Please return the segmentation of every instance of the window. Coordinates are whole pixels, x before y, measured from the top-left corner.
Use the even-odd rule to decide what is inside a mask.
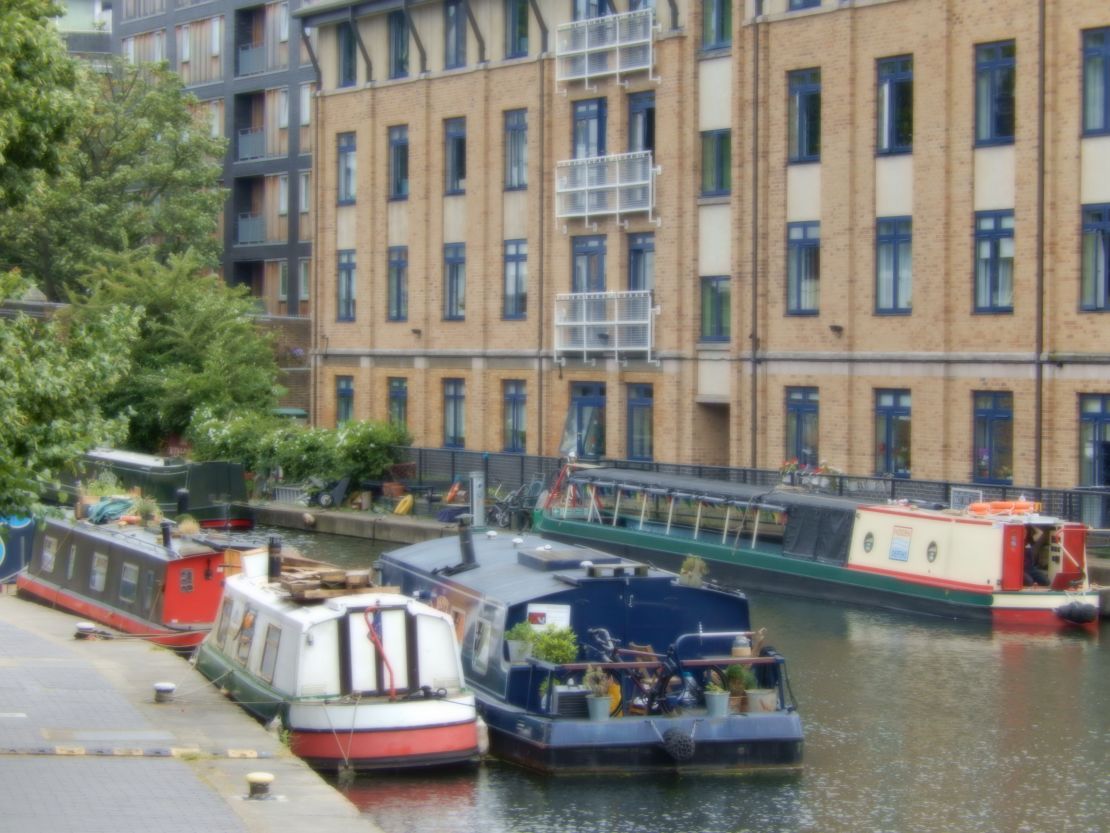
[[[571,384],[571,405],[564,427],[563,438],[560,444],[560,454],[575,452],[580,459],[594,460],[603,457],[606,452],[605,426],[606,420],[606,387],[604,383],[585,382]]]
[[[465,67],[467,46],[466,35],[466,22],[464,0],[446,0],[444,6],[445,60],[444,69],[451,69]]]
[[[188,63],[191,59],[191,29],[189,24],[185,24],[180,27],[180,40],[181,46],[179,52],[179,59],[180,63]]]
[[[91,590],[98,593],[103,592],[106,584],[106,580],[108,565],[108,558],[107,554],[101,553],[95,553],[90,573],[90,581],[89,585]]]
[[[1080,395],[1080,486],[1103,486],[1110,485],[1110,395],[1102,394]]]
[[[310,211],[311,181],[311,175],[309,171],[301,171],[299,175],[298,204],[298,209],[300,213],[306,213]]]
[[[815,221],[787,223],[788,237],[787,314],[814,314],[818,313],[820,268],[820,223]]]
[[[268,683],[272,683],[275,671],[281,634],[280,628],[270,623],[267,628],[259,672],[260,677]]]
[[[355,252],[351,250],[343,250],[338,252],[337,313],[337,321],[353,321],[355,317]]]
[[[1083,126],[1084,134],[1103,134],[1110,133],[1110,27],[1084,32],[1083,39]]]
[[[1012,479],[1012,428],[1013,400],[1010,392],[975,392],[973,396],[974,408],[974,442],[973,481],[980,482],[1010,483]]]
[[[408,23],[404,12],[400,10],[389,12],[388,19],[389,43],[389,76],[392,79],[408,77],[408,54],[409,38]]]
[[[525,425],[525,382],[516,380],[503,381],[503,451],[514,453],[523,453],[525,449],[526,432]]]
[[[453,243],[444,245],[444,271],[445,277],[444,320],[463,320],[465,315],[466,270],[465,265],[465,243]]]
[[[975,248],[975,312],[1013,312],[1013,303],[1014,216],[1012,211],[985,211],[976,213]]]
[[[119,588],[119,596],[120,600],[126,603],[134,603],[138,596],[139,567],[135,564],[125,562],[122,566]]]
[[[730,193],[731,183],[731,131],[726,129],[702,132],[701,136],[702,154],[701,160],[702,172],[701,192],[703,196],[726,195]]]
[[[281,174],[278,178],[278,212],[279,216],[284,216],[288,214],[289,202],[289,179],[287,174]]]
[[[390,423],[396,426],[407,427],[407,401],[408,397],[407,386],[407,379],[393,377],[388,379],[388,397],[389,419]]]
[[[1081,310],[1110,310],[1110,204],[1083,207],[1082,215],[1082,255]]]
[[[299,91],[299,122],[301,126],[308,126],[311,122],[311,105],[313,89],[313,85],[309,83],[300,85]]]
[[[338,155],[338,174],[337,195],[339,204],[350,204],[355,202],[356,192],[356,149],[354,133],[342,133],[337,135]]]
[[[445,187],[447,194],[460,194],[465,192],[466,178],[466,118],[453,118],[445,120],[444,124],[445,136],[445,174],[446,178]]]
[[[221,54],[222,42],[222,17],[213,17],[210,21],[210,52],[213,57],[217,57]]]
[[[299,273],[299,299],[303,301],[309,299],[310,295],[309,291],[310,287],[310,259],[306,258],[301,258],[298,263]]]
[[[218,100],[211,100],[209,103],[209,114],[210,134],[211,138],[220,138],[222,135],[222,101]]]
[[[653,459],[653,386],[649,384],[628,384],[627,445],[627,459],[649,461]]]
[[[876,101],[877,123],[877,152],[881,154],[906,153],[912,151],[913,131],[913,56],[900,56],[877,61],[878,86]]]
[[[257,613],[255,609],[248,607],[244,611],[236,636],[238,641],[236,649],[236,658],[240,664],[245,664],[248,659],[253,638],[256,618]]]
[[[789,98],[788,131],[788,162],[810,162],[820,160],[821,118],[821,76],[820,69],[805,69],[788,73]]]
[[[193,592],[195,588],[194,581],[194,571],[190,568],[183,568],[180,572],[178,579],[178,584],[179,590],[183,593],[189,593]]]
[[[336,376],[336,421],[337,425],[350,421],[353,417],[354,403],[354,382],[352,376]]]
[[[234,602],[232,598],[228,597],[224,597],[217,626],[216,637],[217,645],[223,645],[229,629],[231,621],[232,609]]]
[[[571,291],[575,293],[594,292],[603,292],[606,288],[605,260],[606,250],[606,239],[604,235],[573,237],[572,244],[573,270]]]
[[[338,46],[337,51],[338,66],[337,71],[337,86],[341,88],[351,86],[356,83],[356,47],[354,31],[350,22],[340,22],[337,27]]]
[[[790,11],[794,11],[819,7],[821,4],[821,0],[789,0],[788,9]]]
[[[510,190],[527,188],[527,110],[519,109],[504,112],[504,148],[505,158],[504,189]]]
[[[278,28],[279,42],[287,42],[289,39],[289,8],[288,3],[284,2],[279,4],[278,9]]]
[[[604,156],[606,151],[606,116],[607,110],[606,101],[603,97],[575,102],[573,106],[573,158],[580,159]]]
[[[389,321],[407,321],[407,246],[393,246],[388,249],[388,282],[387,315]]]
[[[886,390],[880,389],[875,391],[875,473],[879,475],[891,475],[897,477],[909,477],[911,472],[911,393],[907,390]]]
[[[907,217],[878,218],[876,233],[876,311],[885,314],[899,314],[910,313],[912,306],[912,219]]]
[[[819,400],[818,387],[787,387],[786,392],[786,443],[785,456],[787,460],[796,460],[798,465],[813,467],[819,465],[818,428]]]
[[[628,152],[655,151],[655,93],[651,91],[629,94],[629,135]]]
[[[409,192],[409,151],[408,130],[407,126],[395,126],[389,128],[389,196],[391,200],[407,199]]]
[[[573,0],[573,21],[596,18],[604,14],[606,0]]]
[[[731,44],[731,12],[732,0],[702,0],[702,49],[709,49],[728,48]]]
[[[285,261],[278,262],[279,278],[278,301],[286,301],[288,297],[289,279],[288,263]]]
[[[654,290],[654,233],[639,233],[629,235],[629,251],[628,290],[633,291]]]
[[[506,34],[505,57],[510,58],[524,57],[528,55],[529,49],[529,0],[505,0],[505,26]]]
[[[1014,40],[976,46],[976,144],[983,145],[1013,143],[1015,120],[1014,92],[1016,51]]]
[[[444,379],[443,384],[444,408],[444,447],[453,448],[465,448],[465,390],[464,381],[460,379]]]
[[[701,278],[701,324],[700,341],[728,341],[730,337],[730,282],[728,276],[709,276]]]
[[[43,541],[43,547],[41,561],[41,568],[43,572],[50,573],[54,571],[58,547],[58,539],[52,536],[44,536]]]
[[[287,128],[289,124],[289,92],[287,88],[283,88],[278,91],[278,128]]]
[[[527,309],[527,241],[522,239],[504,241],[504,284],[503,319],[525,319]]]
[[[147,569],[143,574],[142,596],[141,609],[146,612],[150,611],[154,600],[158,582],[157,581],[153,570]]]

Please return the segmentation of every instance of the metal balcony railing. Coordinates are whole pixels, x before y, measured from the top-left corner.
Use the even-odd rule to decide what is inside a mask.
[[[581,218],[588,221],[594,216],[619,215],[646,212],[650,217],[654,207],[654,182],[657,171],[650,151],[637,152],[559,162],[556,166],[556,218]]]
[[[640,291],[564,293],[556,295],[554,311],[554,353],[557,362],[565,362],[568,355],[580,355],[584,361],[599,355],[611,355],[617,358],[626,358],[633,354],[644,356],[648,361],[652,360],[654,320],[660,309],[653,306],[651,290]]]
[[[619,76],[641,71],[651,71],[653,64],[654,11],[649,9],[635,11],[576,21],[559,26],[556,35],[556,84],[581,80],[588,84],[591,80],[608,76]]]
[[[265,43],[240,45],[238,48],[237,71],[237,76],[248,76],[262,73],[267,71],[268,67]]]
[[[124,0],[121,11],[121,20],[127,21],[157,14],[161,14],[165,12],[165,0]]]
[[[239,213],[236,231],[236,243],[240,245],[257,244],[266,242],[265,218],[261,215],[248,213]]]
[[[264,128],[248,128],[238,130],[237,161],[246,161],[266,157],[266,137]]]

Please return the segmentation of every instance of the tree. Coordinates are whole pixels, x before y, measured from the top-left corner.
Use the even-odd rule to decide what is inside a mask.
[[[197,413],[220,419],[251,412],[270,413],[281,393],[270,337],[256,325],[254,303],[244,287],[229,288],[219,277],[207,271],[201,259],[190,250],[161,263],[150,247],[116,255],[104,255],[105,263],[89,274],[87,296],[74,298],[74,316],[79,321],[97,320],[120,303],[133,307],[140,315],[139,336],[131,351],[131,372],[102,399],[107,414],[129,417],[128,447],[154,452],[170,436],[184,436]]]
[[[58,167],[60,153],[75,113],[77,100],[73,92],[76,76],[74,61],[68,55],[52,18],[61,14],[61,10],[49,0],[4,0],[0,6],[0,210],[16,206],[25,199],[42,172],[53,173]]]
[[[222,243],[215,233],[226,192],[219,185],[225,146],[194,113],[195,98],[184,93],[181,79],[163,65],[131,65],[115,57],[102,72],[84,67],[79,74],[78,90],[82,104],[75,119],[72,139],[61,148],[58,173],[31,194],[23,205],[0,216],[0,268],[18,268],[35,281],[51,300],[64,300],[81,285],[89,270],[106,262],[105,255],[148,245],[161,263],[190,247],[203,264],[216,268]]]
[[[103,315],[79,323],[60,319],[44,322],[25,315],[0,318],[0,515],[30,516],[43,513],[39,495],[59,480],[59,475],[92,446],[118,441],[126,431],[126,420],[105,417],[99,409],[100,397],[125,377],[129,369],[129,349],[136,332],[136,314],[120,305],[106,309]],[[0,297],[11,297],[21,289],[17,276],[0,274]]]

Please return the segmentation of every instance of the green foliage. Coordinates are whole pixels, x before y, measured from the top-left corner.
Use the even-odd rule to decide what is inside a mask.
[[[84,493],[89,496],[96,497],[107,497],[119,495],[126,491],[117,476],[111,471],[107,469],[103,469],[85,486]]]
[[[72,92],[76,81],[76,64],[67,53],[53,18],[61,14],[61,9],[49,0],[5,0],[0,7],[0,211],[19,205],[30,195],[42,174],[55,172],[75,115],[78,99]]]
[[[392,464],[399,462],[398,447],[410,445],[411,438],[406,429],[391,422],[351,421],[342,424],[337,430],[337,451],[342,474],[351,476],[354,481],[383,478]]]
[[[149,497],[141,496],[134,500],[132,507],[132,512],[137,515],[144,521],[152,520],[160,516],[160,508],[155,499]]]
[[[730,688],[735,691],[742,691],[757,688],[758,684],[756,677],[750,666],[741,664],[728,665],[726,673]]]
[[[514,625],[505,632],[504,637],[505,640],[528,642],[533,642],[537,634],[534,628],[527,621],[523,620]]]
[[[576,635],[571,627],[551,627],[537,632],[533,642],[533,657],[554,664],[565,664],[576,661],[578,653],[578,644]]]
[[[209,408],[200,408],[194,416],[188,435],[192,443],[194,457],[201,460],[220,460],[241,462],[246,470],[265,473],[272,468],[274,455],[270,439],[279,428],[285,427],[287,423],[270,414],[254,411],[227,418],[215,415]]]
[[[92,446],[116,444],[126,431],[126,421],[118,417],[105,417],[98,406],[102,396],[130,372],[130,347],[137,335],[137,313],[124,307],[111,307],[95,318],[76,321],[42,321],[21,315],[14,318],[0,317],[0,515],[39,515],[45,511],[38,498],[44,489],[58,489],[59,475]],[[16,296],[24,289],[16,277],[0,273],[0,297]]]
[[[297,482],[313,476],[327,480],[341,475],[340,457],[337,447],[337,433],[333,430],[324,428],[289,425],[276,432],[274,447],[274,462],[281,467],[285,480]]]
[[[583,686],[588,689],[593,696],[602,697],[608,696],[611,679],[609,675],[600,667],[593,665],[589,665],[586,670],[583,676]]]
[[[157,262],[166,263],[170,256],[191,248],[202,266],[215,268],[222,243],[216,233],[226,192],[219,186],[225,142],[211,137],[209,128],[194,113],[195,98],[185,93],[180,77],[163,65],[133,65],[114,57],[104,72],[82,66],[76,83],[79,103],[68,142],[56,142],[57,173],[39,184],[19,208],[0,215],[0,269],[17,267],[36,282],[51,300],[64,300],[82,287],[90,268],[107,263],[104,256],[146,245]]]

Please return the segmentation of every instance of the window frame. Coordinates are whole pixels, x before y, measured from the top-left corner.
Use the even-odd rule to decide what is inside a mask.
[[[503,246],[503,293],[502,320],[525,320],[527,316],[527,280],[528,276],[527,261],[528,255],[527,238],[505,239]]]
[[[876,155],[893,155],[913,153],[913,54],[881,58],[876,61],[877,88],[876,93],[876,122],[877,126]],[[908,110],[909,132],[908,141],[901,140],[899,134],[900,117],[904,108]]]
[[[505,51],[504,57],[508,60],[527,57],[529,53],[529,28],[530,24],[528,0],[504,0]]]
[[[822,0],[789,0],[787,11],[792,12],[821,7]]]
[[[701,132],[701,197],[710,197],[731,195],[731,129],[726,128]]]
[[[288,173],[282,173],[278,175],[278,189],[277,208],[278,216],[287,216],[289,212],[289,178]]]
[[[628,94],[628,152],[651,152],[654,156],[655,146],[655,129],[656,99],[654,90],[647,90]]]
[[[464,0],[444,0],[444,71],[464,68],[467,64],[467,23],[464,5]]]
[[[784,414],[785,415],[784,434],[785,460],[795,460],[800,467],[814,467],[820,464],[819,432],[820,414],[819,388],[815,386],[786,386]],[[807,435],[811,431],[815,446],[807,453],[804,447]],[[790,445],[793,436],[793,449]]]
[[[503,186],[505,191],[526,190],[528,183],[527,169],[528,163],[528,140],[527,109],[520,108],[504,111],[503,117],[504,137],[504,179]]]
[[[355,249],[337,250],[337,322],[354,322],[356,313],[356,272]]]
[[[1110,312],[1110,203],[1084,205],[1081,209],[1080,299],[1079,310],[1086,312]],[[1088,240],[1093,241],[1091,245],[1094,264],[1089,263]],[[1097,273],[1101,267],[1101,275]]]
[[[703,0],[701,7],[702,15],[701,50],[706,51],[729,49],[732,43],[732,0]]]
[[[1014,252],[1010,257],[1009,305],[999,303],[1000,293],[1000,268],[1004,259],[1001,252],[1003,240],[1010,239],[1012,251],[1016,246],[1014,210],[992,210],[975,212],[974,219],[974,238],[973,261],[974,278],[973,287],[973,313],[978,314],[1011,314],[1014,310]],[[980,304],[982,272],[980,268],[981,260],[979,253],[981,243],[987,243],[990,247],[990,254],[986,277],[989,300],[987,304]],[[991,222],[993,227],[988,229],[981,226],[986,222]],[[1007,218],[1010,222],[1008,226],[1003,224]]]
[[[339,90],[357,85],[357,65],[356,42],[353,26],[355,25],[348,21],[341,21],[337,24],[336,33],[336,52],[337,68],[336,85]]]
[[[387,384],[388,419],[391,424],[401,427],[407,428],[408,402],[408,379],[404,377],[388,377]]]
[[[629,291],[654,291],[655,265],[655,236],[653,232],[640,232],[628,234],[628,274],[627,287]]]
[[[700,276],[700,301],[699,342],[728,343],[731,339],[731,276],[727,275]]]
[[[350,375],[336,375],[335,380],[336,401],[335,416],[337,426],[353,420],[354,416],[354,377]]]
[[[502,451],[506,453],[524,453],[526,449],[526,382],[522,380],[502,380],[502,403],[503,407],[502,432]]]
[[[912,313],[912,255],[913,229],[911,216],[876,217],[875,262],[875,315],[908,315]],[[904,244],[909,247],[909,277],[905,289],[906,299],[901,298],[903,286],[901,271]],[[889,277],[883,274],[883,262],[882,251],[888,245],[892,252],[891,260],[892,266]],[[882,292],[882,287],[886,280],[890,281],[889,293]],[[884,305],[881,300],[887,293],[892,300],[889,305]]]
[[[602,158],[607,154],[607,99],[596,97],[573,102],[571,118],[572,136],[572,158],[579,159]],[[591,149],[594,153],[590,154]]]
[[[443,321],[465,321],[466,293],[466,262],[465,243],[448,243],[443,246],[444,278],[444,298]]]
[[[465,117],[452,117],[444,120],[444,192],[447,196],[464,194],[466,189],[467,167],[466,163],[467,141]]]
[[[627,385],[626,420],[626,459],[631,460],[649,462],[654,460],[654,392],[652,384],[634,383]]]
[[[311,171],[298,171],[298,213],[309,213],[311,209]]]
[[[337,133],[337,205],[350,205],[355,204],[357,197],[357,147],[356,134],[352,132]]]
[[[820,221],[787,222],[787,269],[786,292],[786,314],[792,316],[803,316],[818,315],[820,310],[821,248]],[[805,291],[807,282],[815,285],[812,291],[814,298],[812,305],[807,305]],[[816,259],[809,260],[814,254]],[[810,270],[816,274],[809,274]]]
[[[402,322],[408,320],[408,283],[407,279],[408,259],[408,246],[388,246],[387,255],[387,321],[394,322]]]
[[[408,21],[404,11],[395,9],[387,14],[389,79],[394,80],[407,78],[409,74],[409,34]]]
[[[905,479],[911,477],[912,471],[912,391],[908,389],[876,388],[874,392],[875,436],[876,443],[882,442],[884,446],[881,450],[877,445],[874,450],[875,470],[876,476],[889,476],[894,478]],[[900,419],[906,422],[910,446],[906,452],[906,465],[900,469],[895,462],[898,456],[891,447],[897,433],[897,424]]]
[[[606,292],[607,280],[606,272],[607,240],[606,235],[583,235],[571,239],[572,257],[571,293]],[[585,283],[581,279],[584,275]]]
[[[788,101],[788,164],[807,164],[821,161],[821,117],[822,95],[821,70],[818,66],[789,71],[787,75]]]
[[[1079,395],[1079,426],[1080,432],[1078,448],[1079,458],[1079,485],[1084,486],[1103,486],[1110,485],[1110,470],[1106,466],[1106,459],[1100,452],[1102,446],[1110,441],[1110,394],[1094,393],[1084,393]],[[1089,456],[1085,446],[1091,445]]]
[[[974,104],[974,135],[976,147],[1005,145],[1014,144],[1016,129],[1016,43],[1013,39],[975,45]],[[1007,133],[999,121],[1007,116],[1003,106],[1007,101],[1009,106],[1009,128]],[[1010,92],[1007,97],[1004,91],[1007,73],[1009,75]],[[1008,55],[1004,54],[1008,48],[1012,53]],[[989,89],[984,93],[984,82]]]
[[[1004,485],[1012,485],[1013,447],[1013,393],[1009,391],[972,391],[973,407],[972,467],[971,482]],[[1009,466],[996,459],[996,427],[1003,423],[1009,424]],[[985,447],[979,446],[981,426],[986,443]],[[988,474],[978,475],[985,462]],[[1009,477],[1004,474],[1003,469],[1010,469]]]
[[[442,382],[443,386],[443,448],[465,448],[465,380],[458,378],[444,378]]]
[[[1110,135],[1110,27],[1101,27],[1083,31],[1081,83],[1081,107],[1084,136]],[[1101,112],[1097,114],[1101,119],[1091,117],[1089,96],[1091,95],[1089,65],[1096,60],[1101,60],[1101,101],[1094,106],[1101,108]],[[1093,42],[1096,37],[1101,37],[1102,43],[1097,45]]]
[[[407,200],[410,192],[409,171],[409,138],[407,125],[395,125],[388,128],[389,153],[389,201],[396,201]]]

